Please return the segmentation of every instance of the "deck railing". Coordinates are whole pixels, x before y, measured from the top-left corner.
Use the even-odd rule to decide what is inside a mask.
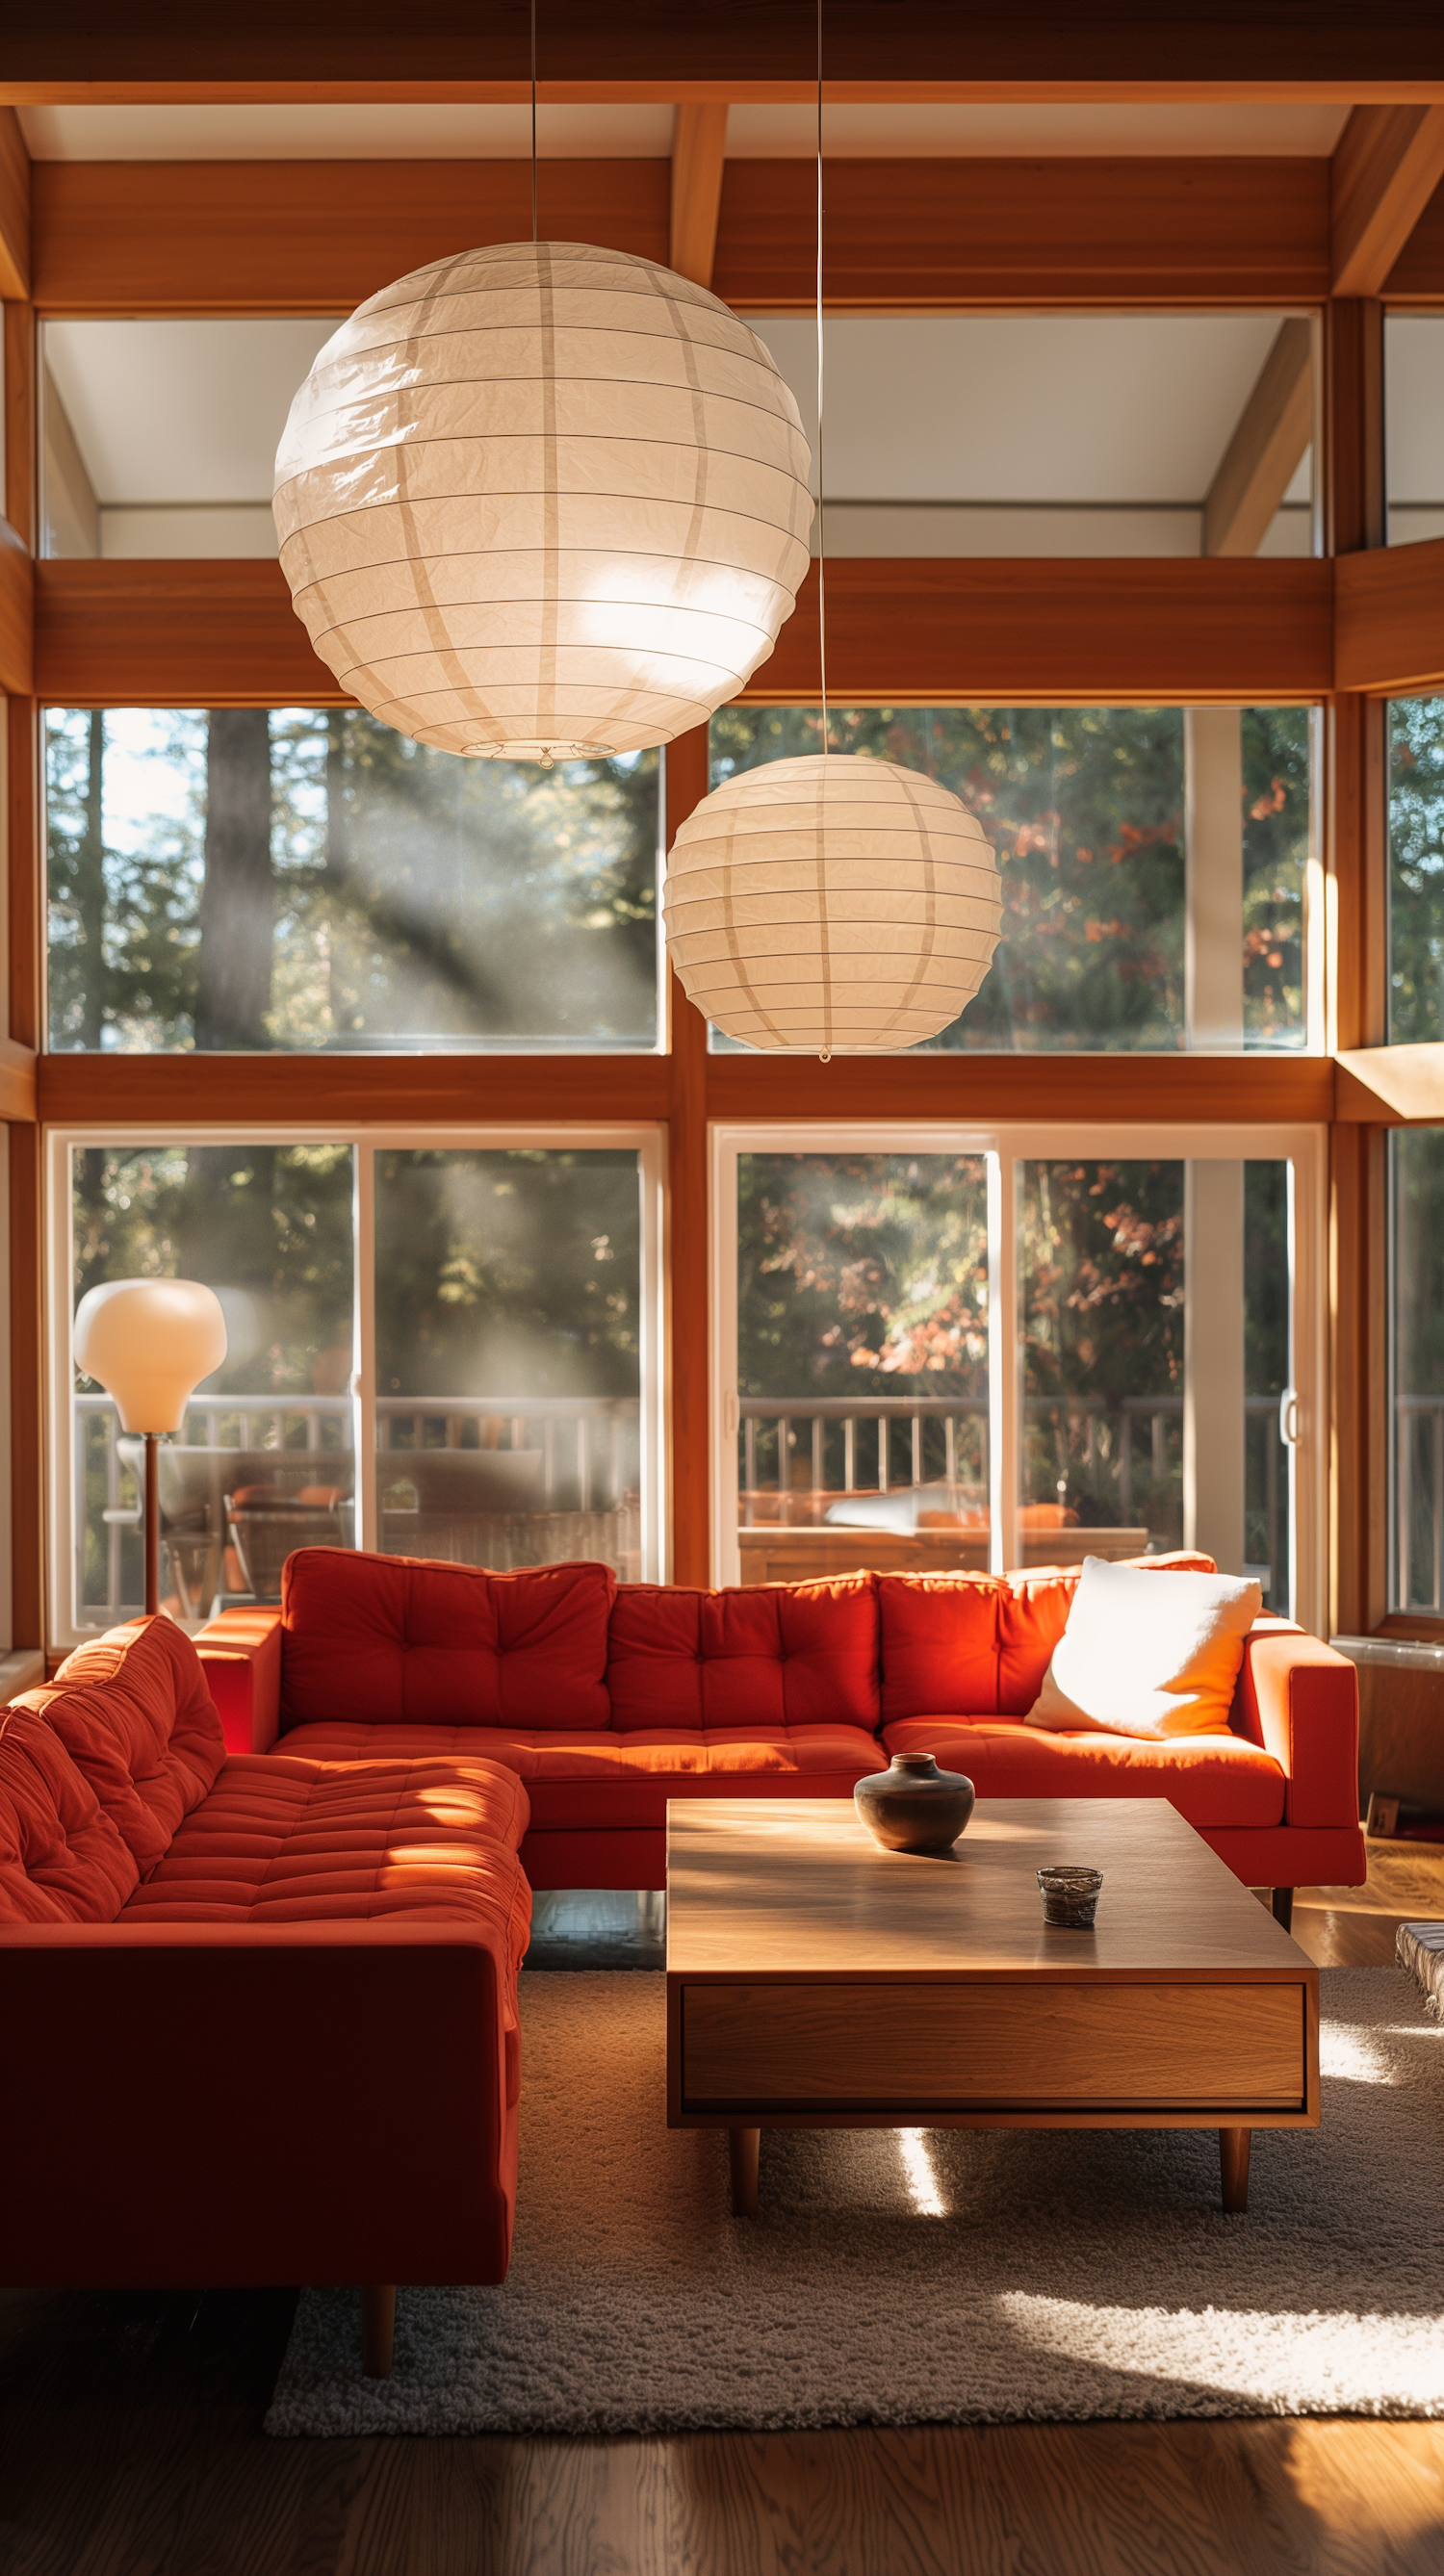
[[[549,1555],[598,1554],[636,1574],[640,1407],[637,1397],[386,1398],[376,1400],[383,1545],[425,1539],[416,1552],[449,1553],[469,1562],[468,1542],[479,1534],[489,1551],[485,1562],[536,1563],[527,1547],[540,1544]],[[353,1401],[348,1395],[204,1397],[189,1405],[179,1445],[191,1453],[246,1454],[248,1479],[275,1471],[279,1482],[354,1484]],[[117,1620],[138,1605],[126,1599],[126,1572],[133,1590],[140,1558],[132,1537],[133,1566],[125,1556],[127,1533],[138,1529],[139,1507],[113,1400],[103,1393],[73,1396],[76,1609],[81,1624]],[[540,1453],[536,1481],[523,1501],[503,1512],[467,1513],[463,1507],[407,1513],[384,1509],[385,1490],[405,1481],[406,1461],[439,1451]],[[215,1547],[223,1541],[219,1485],[210,1507]]]
[[[810,1471],[810,1508],[862,1489],[884,1493],[942,1482],[986,1497],[988,1404],[984,1398],[794,1397],[782,1400],[745,1397],[739,1401],[740,1525],[754,1528],[770,1491],[778,1495],[778,1518],[794,1488],[798,1450]],[[1102,1484],[1123,1527],[1141,1526],[1172,1479],[1181,1475],[1182,1396],[1122,1398],[1025,1397],[1022,1408],[1025,1452],[1030,1468],[1051,1444],[1060,1485],[1073,1477]],[[1280,1476],[1279,1397],[1263,1395],[1244,1399],[1250,1535],[1266,1542],[1250,1566],[1270,1588],[1274,1568],[1287,1565],[1286,1483]]]

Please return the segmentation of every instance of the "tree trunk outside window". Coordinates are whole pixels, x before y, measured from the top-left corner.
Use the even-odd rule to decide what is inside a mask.
[[[198,1050],[252,1050],[268,1048],[275,893],[271,853],[271,778],[268,712],[263,709],[228,709],[209,712],[204,887],[199,907],[200,951],[194,1039]]]

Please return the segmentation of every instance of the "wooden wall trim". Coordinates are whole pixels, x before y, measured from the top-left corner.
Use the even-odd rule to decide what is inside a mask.
[[[1335,567],[1335,684],[1341,689],[1397,694],[1444,688],[1444,537],[1339,557]]]
[[[1086,1124],[1148,1120],[1211,1123],[1318,1123],[1333,1114],[1334,1070],[1329,1058],[1254,1055],[1226,1058],[1197,1055],[915,1055],[788,1062],[784,1075],[774,1057],[728,1055],[708,1058],[708,1115],[715,1120],[773,1122],[832,1117],[845,1120],[943,1118],[964,1122],[1010,1120]]]
[[[12,1644],[23,1647],[43,1647],[46,1642],[45,1595],[45,1497],[42,1138],[37,1124],[11,1124],[9,1132],[10,1432]]]
[[[8,695],[30,696],[33,684],[34,570],[32,558],[20,535],[6,519],[0,518],[0,691]]]
[[[710,1220],[707,1133],[709,1065],[706,1024],[669,969],[667,982],[670,1042],[669,1175],[666,1260],[667,1311],[667,1369],[671,1580],[704,1587],[711,1580],[710,1375]],[[679,738],[666,751],[666,844],[708,790],[708,735],[704,726]]]
[[[837,703],[1303,702],[1327,692],[1333,672],[1331,567],[1324,561],[853,559],[828,565],[828,682]],[[347,703],[333,676],[314,656],[278,565],[266,562],[43,561],[37,567],[35,690],[47,702],[186,705]],[[774,652],[740,695],[753,703],[811,703],[818,694],[816,575],[810,572]]]
[[[41,1120],[52,1125],[258,1122],[267,1125],[314,1121],[318,1131],[353,1125],[421,1126],[590,1120],[613,1122],[661,1120],[669,1113],[671,1081],[666,1057],[659,1055],[572,1057],[473,1055],[410,1056],[143,1054],[64,1054],[40,1058],[37,1095]]]
[[[8,300],[24,300],[30,295],[31,165],[19,121],[13,106],[0,106],[0,296]]]
[[[997,305],[1284,305],[1316,301],[1328,292],[1328,167],[1322,159],[1179,159],[838,160],[826,172],[825,295],[833,309]],[[815,296],[816,174],[808,161],[732,160],[725,171],[714,280],[717,293],[741,309],[809,311]]]
[[[9,301],[3,305],[4,357],[4,431],[5,462],[3,514],[24,545],[33,550],[35,544],[37,459],[35,387],[35,319],[32,305]]]
[[[34,700],[12,696],[6,704],[6,799],[8,1014],[8,1045],[30,1052],[39,1046],[41,935],[41,896],[39,718]]]
[[[1378,0],[1366,11],[1346,0],[1324,0],[1304,13],[1296,0],[1261,0],[1246,12],[1159,11],[1154,0],[1115,0],[1106,12],[1079,12],[1073,0],[1041,0],[1023,16],[958,11],[948,0],[910,0],[881,14],[869,0],[829,0],[826,28],[829,89],[859,82],[870,93],[985,95],[994,87],[1110,97],[1173,82],[1227,97],[1240,82],[1287,98],[1342,84],[1342,96],[1413,95],[1444,80],[1444,32],[1430,0]],[[203,83],[204,94],[261,93],[314,83],[329,97],[384,82],[385,94],[491,94],[527,79],[528,19],[520,0],[498,0],[480,13],[468,0],[437,0],[423,13],[400,13],[376,0],[304,0],[287,12],[178,13],[163,0],[135,0],[119,18],[104,0],[76,0],[61,17],[25,12],[6,32],[6,95],[55,96],[82,94],[158,96]],[[754,83],[793,96],[816,72],[816,22],[811,0],[770,0],[770,5],[709,9],[681,0],[598,11],[593,0],[551,0],[539,23],[541,73],[599,95],[680,97],[698,83],[740,96]]]
[[[307,632],[294,611],[284,574],[276,561],[154,561],[42,560],[36,567],[36,693],[48,703],[192,705],[297,704],[331,705],[352,703],[312,650]]]
[[[1444,184],[1440,185],[1426,205],[1381,291],[1388,305],[1416,303],[1437,304],[1444,300]]]
[[[1287,305],[1320,300],[1329,289],[1329,164],[1319,157],[837,160],[827,172],[826,295],[834,309],[1014,305]],[[402,272],[459,249],[530,232],[529,170],[523,161],[354,162],[40,163],[34,168],[34,298],[49,313],[343,313]],[[740,309],[810,310],[815,294],[816,171],[810,161],[729,161],[723,173],[713,280],[717,292]],[[552,238],[589,238],[666,262],[670,246],[672,165],[663,160],[543,161],[540,173],[540,220]]]
[[[708,1054],[674,1017],[674,1057],[228,1055],[55,1054],[38,1060],[36,1097],[41,1122],[59,1126],[315,1122],[318,1130],[349,1126],[692,1118],[766,1120],[827,1117],[1135,1123],[1140,1119],[1259,1124],[1327,1122],[1334,1114],[1334,1065],[1326,1056],[920,1054],[819,1060]]]
[[[344,314],[388,282],[433,259],[485,242],[531,238],[529,163],[514,161],[39,163],[34,178],[34,300],[47,314]],[[554,239],[593,240],[666,263],[669,248],[670,163],[659,160],[544,161],[540,166],[539,209],[544,234]]]
[[[1337,1058],[1335,1119],[1349,1124],[1444,1124],[1444,1042],[1341,1049]]]
[[[1332,678],[1331,568],[1323,560],[1050,559],[834,560],[827,568],[829,690],[835,703],[1166,703],[1305,701],[1326,693]],[[813,703],[818,691],[816,573],[810,574],[772,655],[740,694],[748,703]]]
[[[1436,106],[1355,106],[1333,155],[1331,181],[1333,293],[1342,297],[1379,293],[1444,174],[1444,110]]]

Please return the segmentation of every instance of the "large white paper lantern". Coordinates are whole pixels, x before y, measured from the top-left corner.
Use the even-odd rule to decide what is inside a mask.
[[[993,956],[1001,920],[1000,883],[993,850],[976,819],[952,792],[914,769],[857,755],[819,754],[768,763],[737,774],[711,793],[680,828],[667,863],[664,912],[668,950],[690,1000],[724,1033],[758,1049],[798,1053],[868,1053],[908,1048],[942,1032],[978,991]]]
[[[644,258],[578,244],[524,243],[485,247],[431,263],[373,296],[329,339],[295,398],[277,457],[274,505],[282,565],[315,649],[349,693],[397,730],[450,752],[526,759],[636,751],[706,721],[770,652],[809,561],[810,455],[794,399],[762,341],[710,292]]]

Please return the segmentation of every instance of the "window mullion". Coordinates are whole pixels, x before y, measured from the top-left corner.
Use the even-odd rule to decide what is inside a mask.
[[[356,1539],[360,1549],[376,1553],[380,1543],[378,1489],[376,1393],[374,1145],[362,1139],[355,1147],[354,1296],[353,1440],[355,1453],[358,1524]]]

